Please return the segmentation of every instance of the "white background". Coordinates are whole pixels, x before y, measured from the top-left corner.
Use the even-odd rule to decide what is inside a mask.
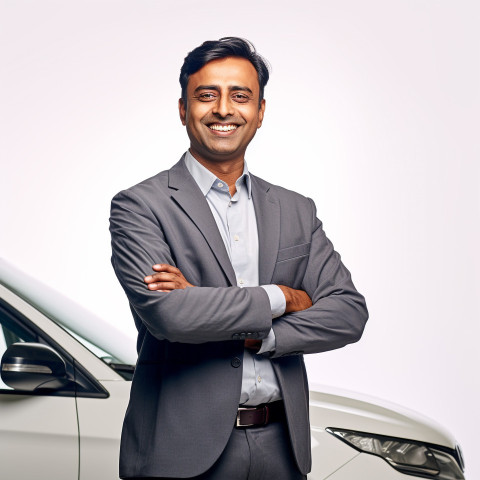
[[[478,2],[434,0],[384,0],[196,2],[190,1],[44,1],[2,0],[0,4],[1,91],[0,256],[94,311],[119,328],[134,334],[127,303],[111,269],[108,224],[110,198],[118,191],[173,165],[189,145],[177,115],[178,75],[185,54],[203,41],[231,34],[252,40],[274,68],[266,90],[267,108],[264,125],[247,153],[250,168],[255,174],[314,198],[326,231],[352,273],[357,287],[366,296],[371,317],[361,342],[337,351],[307,358],[311,383],[335,385],[391,400],[424,413],[450,428],[464,448],[469,480],[480,478],[478,447],[480,376],[479,323],[479,183],[480,39]]]

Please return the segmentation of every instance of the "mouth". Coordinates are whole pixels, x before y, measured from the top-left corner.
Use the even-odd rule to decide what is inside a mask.
[[[240,125],[234,124],[213,123],[208,125],[208,128],[216,132],[230,132],[235,131],[238,127]]]

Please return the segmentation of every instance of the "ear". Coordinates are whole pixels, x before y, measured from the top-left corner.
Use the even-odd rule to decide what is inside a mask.
[[[180,98],[178,102],[179,113],[181,122],[182,122],[182,125],[186,126],[186,107],[182,98]]]
[[[265,99],[261,99],[263,100],[260,103],[259,114],[259,118],[257,128],[260,128],[262,124],[263,121],[266,104],[266,103]]]

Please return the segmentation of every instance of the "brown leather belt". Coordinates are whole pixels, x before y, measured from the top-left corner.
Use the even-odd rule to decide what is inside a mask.
[[[273,402],[255,407],[240,407],[238,408],[235,426],[237,428],[245,428],[263,426],[273,422],[278,422],[285,419],[285,413],[283,401],[279,401]]]

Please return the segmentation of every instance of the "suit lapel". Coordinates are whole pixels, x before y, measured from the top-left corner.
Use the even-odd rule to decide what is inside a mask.
[[[169,186],[173,200],[181,207],[201,232],[232,286],[237,284],[235,274],[214,218],[206,200],[200,189],[193,178],[188,171],[183,161],[183,156],[180,161],[169,170]]]
[[[256,217],[259,241],[259,281],[260,285],[270,284],[271,282],[279,248],[280,232],[280,207],[278,201],[270,191],[270,185],[257,177],[251,175],[252,181],[252,193]]]

